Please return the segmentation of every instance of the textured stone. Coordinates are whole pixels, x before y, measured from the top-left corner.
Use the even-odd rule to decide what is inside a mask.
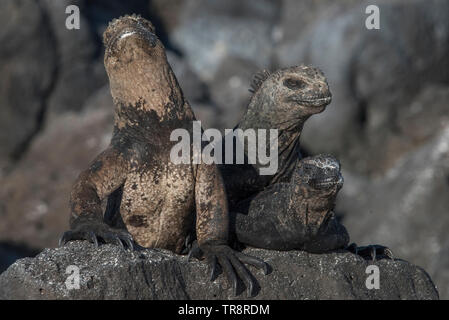
[[[241,284],[239,296],[232,297],[232,289],[228,288],[222,274],[214,282],[210,282],[207,264],[197,261],[188,262],[186,256],[179,256],[167,251],[154,249],[129,252],[112,245],[103,245],[98,248],[87,242],[76,241],[58,249],[46,249],[35,258],[26,258],[19,260],[0,276],[0,298],[5,299],[202,299],[221,299],[246,298],[246,292]],[[429,276],[420,268],[401,260],[381,260],[374,263],[380,269],[380,289],[367,290],[365,283],[368,276],[365,272],[367,266],[372,263],[348,252],[324,254],[310,254],[298,251],[282,252],[257,249],[247,249],[246,253],[265,259],[274,269],[269,275],[265,276],[251,268],[261,287],[255,299],[438,299],[438,294]],[[80,289],[67,290],[65,283],[67,278],[66,269],[69,265],[78,266],[80,273]]]

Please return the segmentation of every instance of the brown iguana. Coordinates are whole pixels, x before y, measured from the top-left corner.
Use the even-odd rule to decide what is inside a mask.
[[[60,241],[61,245],[70,240],[87,239],[98,245],[98,239],[108,243],[123,245],[122,241],[132,248],[134,240],[139,246],[163,248],[180,254],[190,233],[195,229],[199,247],[214,270],[218,262],[232,284],[236,294],[237,290],[237,274],[245,283],[250,296],[253,292],[254,280],[242,263],[246,263],[268,272],[267,265],[261,260],[231,249],[228,245],[229,225],[228,205],[221,175],[215,164],[173,164],[170,159],[170,151],[176,142],[170,141],[170,135],[173,130],[183,128],[192,134],[192,122],[195,118],[190,106],[184,97],[166,57],[164,46],[157,37],[153,25],[148,21],[135,15],[122,17],[113,21],[104,32],[105,55],[104,62],[115,107],[115,119],[113,136],[109,147],[98,156],[86,171],[80,174],[71,193],[71,207],[70,230],[64,233]],[[102,200],[109,197],[105,217],[102,211]]]

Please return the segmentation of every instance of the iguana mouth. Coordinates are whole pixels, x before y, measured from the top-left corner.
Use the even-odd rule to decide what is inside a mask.
[[[328,97],[323,97],[311,99],[297,98],[293,98],[294,101],[301,105],[306,106],[317,107],[325,105],[327,105],[331,102],[332,98],[331,96],[326,96]]]
[[[112,37],[110,39],[106,45],[107,48],[112,48],[121,40],[131,36],[138,36],[146,40],[153,49],[157,43],[157,36],[152,32],[142,26],[137,25],[130,27],[126,27],[120,30]]]
[[[333,187],[336,186],[340,189],[343,184],[344,180],[342,175],[340,173],[336,176],[328,177],[328,178],[320,180],[316,180],[310,183],[314,188],[319,189],[328,189]]]

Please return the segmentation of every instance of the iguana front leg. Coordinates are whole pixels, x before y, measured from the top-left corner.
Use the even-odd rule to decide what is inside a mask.
[[[222,179],[217,167],[213,165],[202,164],[197,167],[197,172],[195,188],[195,197],[197,211],[196,230],[198,242],[198,246],[207,262],[211,268],[211,280],[213,280],[216,272],[217,263],[221,266],[229,281],[232,285],[234,294],[237,295],[239,276],[245,283],[249,296],[253,296],[255,283],[254,279],[246,268],[243,263],[249,264],[268,273],[268,265],[263,261],[234,250],[228,246],[229,230],[229,219],[227,201],[225,190]]]
[[[64,233],[60,239],[59,244],[60,246],[71,240],[88,240],[98,246],[98,238],[107,243],[112,243],[117,244],[123,247],[123,241],[129,248],[133,249],[133,241],[132,237],[126,230],[116,229],[111,227],[104,222],[101,204],[102,200],[123,184],[126,178],[127,166],[125,161],[120,153],[111,146],[95,159],[88,169],[82,172],[75,183],[71,193],[71,197],[70,201],[71,205],[70,230]]]

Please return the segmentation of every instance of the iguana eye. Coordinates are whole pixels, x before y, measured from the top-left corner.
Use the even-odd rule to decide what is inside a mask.
[[[287,78],[289,79],[285,79],[283,83],[284,85],[285,86],[290,89],[300,89],[306,86],[306,83],[298,79]]]

